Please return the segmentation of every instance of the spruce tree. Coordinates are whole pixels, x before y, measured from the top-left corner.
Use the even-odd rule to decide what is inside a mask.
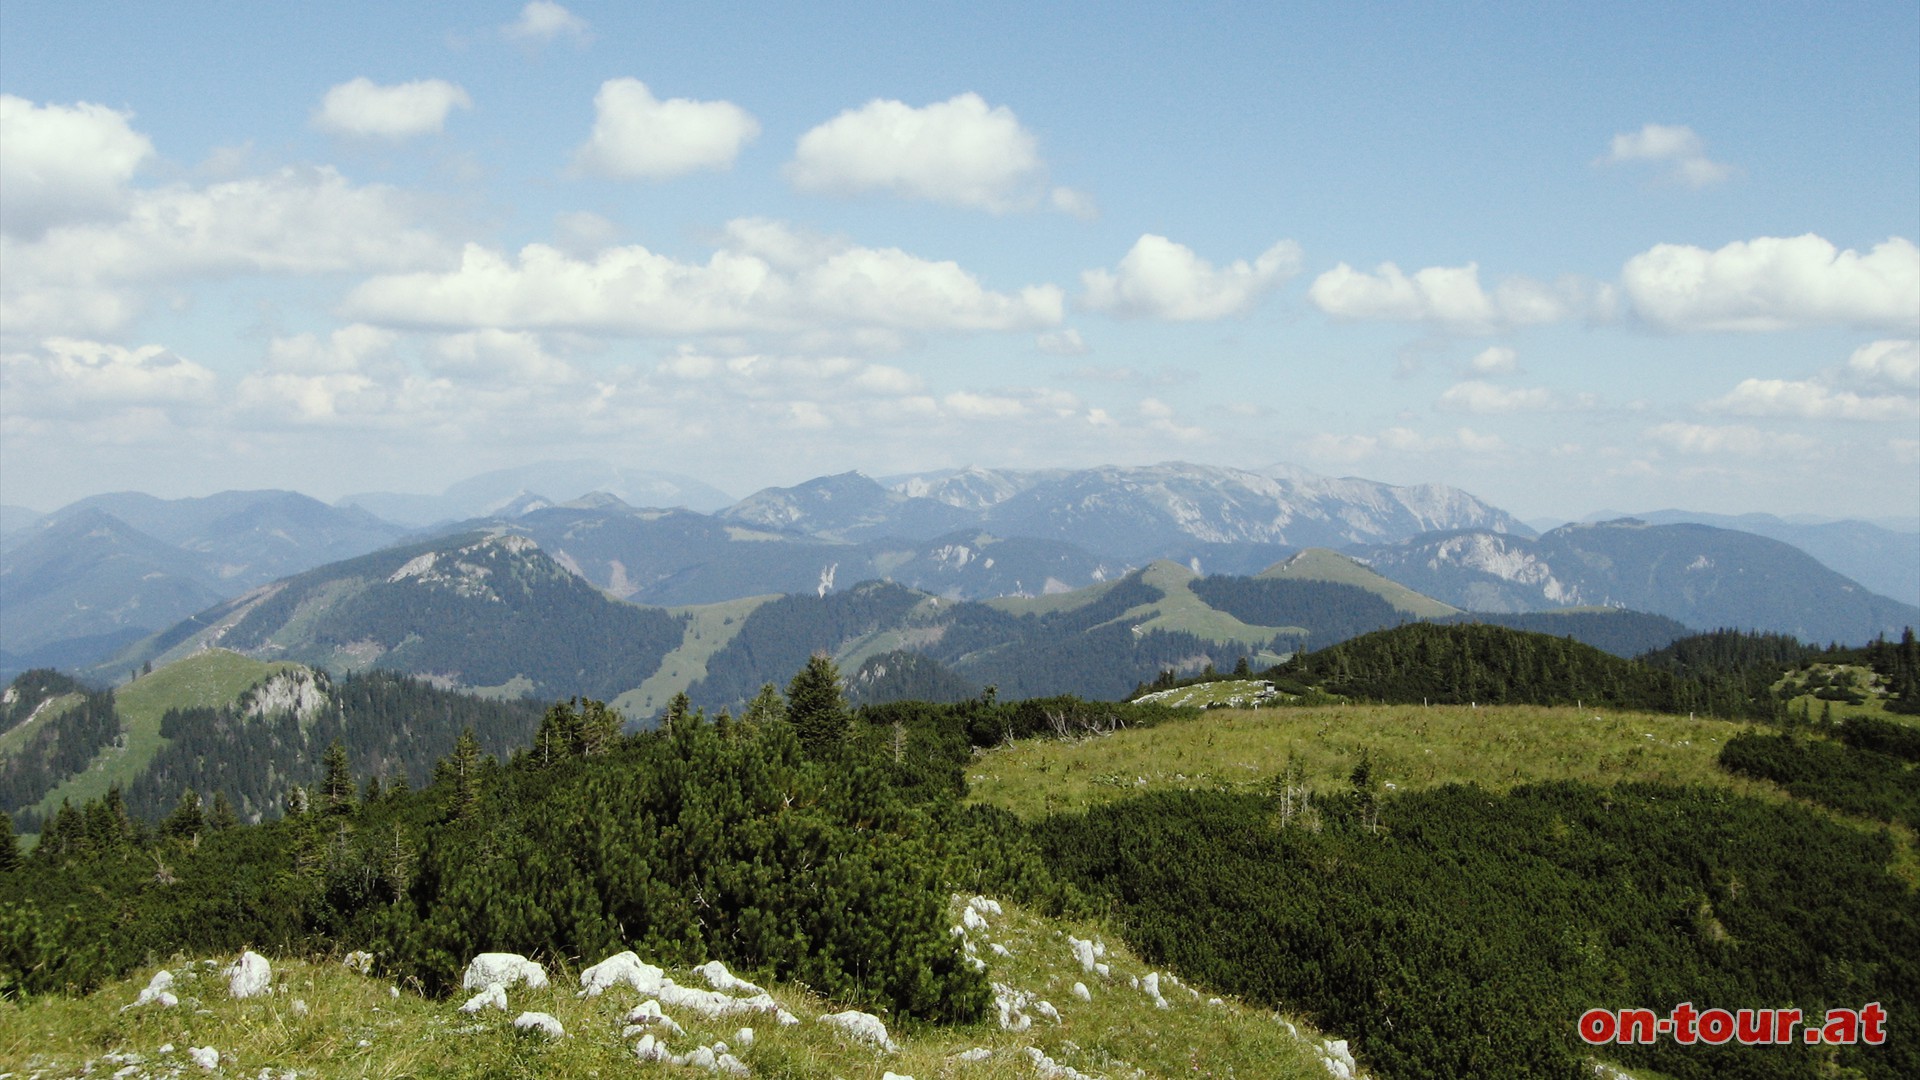
[[[323,757],[324,776],[321,791],[324,812],[336,815],[351,813],[355,804],[356,787],[351,773],[350,760],[344,744],[337,739],[330,744]]]
[[[239,824],[238,818],[224,792],[216,790],[207,822],[208,827],[213,830],[222,830],[234,827]]]
[[[692,711],[690,697],[683,691],[675,694],[665,709],[660,726],[663,731],[671,733],[682,726],[688,719]]]
[[[183,789],[176,807],[161,823],[161,835],[188,843],[198,836],[204,827],[201,796],[192,787]]]
[[[453,788],[452,809],[455,817],[463,820],[471,817],[478,809],[480,794],[480,774],[485,754],[471,727],[463,729],[450,755],[436,766],[436,779],[446,779]]]
[[[817,758],[844,742],[851,719],[843,698],[837,668],[825,653],[815,653],[790,683],[787,692],[787,717],[807,754]]]
[[[611,751],[618,742],[623,721],[618,711],[599,700],[583,700],[579,728],[579,753],[583,756],[594,756]]]
[[[557,702],[547,710],[536,733],[533,754],[534,760],[543,767],[550,766],[572,757],[577,751],[580,729],[580,718],[573,708],[577,698],[564,703]]]
[[[775,684],[769,682],[764,684],[758,693],[748,704],[741,718],[742,722],[751,725],[759,725],[783,719],[785,715],[785,705]]]

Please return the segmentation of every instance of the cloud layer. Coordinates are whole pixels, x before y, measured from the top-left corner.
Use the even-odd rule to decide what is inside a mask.
[[[1648,123],[1640,131],[1617,134],[1612,138],[1608,154],[1599,160],[1598,164],[1650,163],[1669,167],[1668,178],[1672,181],[1696,189],[1723,182],[1737,173],[1732,166],[1710,160],[1699,136],[1689,126]]]
[[[1491,293],[1481,286],[1477,264],[1427,267],[1409,275],[1392,263],[1382,263],[1372,274],[1356,270],[1343,262],[1317,277],[1309,289],[1309,300],[1322,311],[1338,319],[1424,323],[1461,333],[1489,333],[1503,328],[1550,323],[1585,314],[1604,314],[1610,303],[1610,294],[1571,280],[1552,286],[1523,277],[1506,278]]]
[[[877,99],[843,113],[803,134],[785,173],[798,190],[812,194],[853,195],[875,192],[997,213],[1034,207],[1045,193],[1046,170],[1035,137],[1006,106],[991,107],[976,93],[963,93],[948,100],[916,108],[897,100]],[[1054,207],[1078,217],[1092,216],[1092,203],[1084,194],[1058,188],[1051,194]]]
[[[1790,238],[1766,237],[1731,243],[1712,251],[1689,245],[1661,244],[1628,260],[1622,271],[1623,285],[1638,315],[1654,325],[1674,331],[1774,331],[1806,326],[1832,325],[1910,329],[1920,325],[1920,251],[1911,240],[1893,236],[1865,253],[1840,249],[1825,239],[1812,233]]]
[[[129,126],[131,115],[91,103],[40,106],[16,96],[0,94],[0,195],[0,230],[10,235],[32,237],[52,226],[110,216],[125,203],[126,188],[141,165],[154,155],[152,141]]]
[[[473,101],[462,87],[439,79],[423,80],[382,87],[363,77],[330,88],[312,118],[315,128],[343,136],[403,139],[443,131],[448,114],[455,108],[470,109]]]
[[[526,246],[514,258],[476,244],[466,245],[457,270],[378,276],[353,289],[342,306],[351,316],[382,324],[457,328],[572,329],[621,335],[666,336],[874,328],[912,333],[1031,330],[1057,325],[1063,314],[1063,295],[1055,285],[1030,286],[1008,294],[988,289],[954,262],[927,260],[894,248],[871,248],[800,232],[775,222],[747,219],[731,223],[724,245],[704,263],[683,262],[636,245],[610,248],[591,258],[576,258],[542,243]]]
[[[725,101],[658,100],[644,83],[631,77],[604,81],[594,100],[596,117],[589,140],[576,151],[575,166],[583,172],[620,179],[663,179],[701,170],[724,170],[731,167],[742,148],[760,133],[759,122],[741,107]]]
[[[1187,247],[1161,236],[1146,233],[1140,237],[1114,270],[1096,269],[1082,273],[1083,294],[1080,301],[1086,308],[1123,318],[1144,317],[1181,321],[1211,320],[1245,312],[1262,296],[1298,273],[1301,257],[1299,245],[1287,240],[1278,242],[1250,262],[1242,259],[1218,269]]]

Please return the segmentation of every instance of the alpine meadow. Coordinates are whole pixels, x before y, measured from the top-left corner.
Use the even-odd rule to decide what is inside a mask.
[[[1504,7],[1285,5],[609,5],[564,0],[203,8],[0,0],[0,1080],[732,1077],[799,1080],[1887,1080],[1920,1076],[1920,17],[1913,3]]]

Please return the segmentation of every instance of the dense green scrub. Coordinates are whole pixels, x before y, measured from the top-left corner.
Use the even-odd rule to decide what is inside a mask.
[[[80,990],[177,951],[373,949],[388,973],[442,993],[476,952],[499,950],[586,964],[630,946],[657,960],[690,964],[717,957],[744,971],[797,981],[841,1001],[932,1020],[977,1020],[991,1001],[985,978],[964,962],[941,911],[952,890],[996,889],[1045,898],[1055,890],[1023,825],[1003,811],[960,803],[971,749],[1035,732],[1104,730],[1192,715],[1174,710],[1052,699],[1001,704],[984,698],[945,707],[912,702],[848,714],[835,691],[831,667],[821,660],[793,682],[791,708],[769,689],[742,718],[710,720],[676,706],[662,731],[621,736],[617,715],[593,701],[551,707],[527,748],[498,765],[470,732],[461,737],[425,789],[357,787],[343,744],[333,744],[319,780],[286,795],[287,817],[255,826],[238,825],[223,795],[208,815],[191,787],[156,829],[131,816],[117,789],[83,808],[65,807],[29,856],[0,864],[0,996]],[[808,683],[815,665],[828,693]]]
[[[1841,729],[1843,742],[1788,733],[1770,734],[1744,733],[1729,740],[1720,752],[1720,764],[1730,771],[1778,783],[1793,794],[1846,813],[1920,829],[1920,769],[1913,764],[1919,730],[1869,718],[1850,718]],[[1882,750],[1901,752],[1908,760]]]
[[[1578,702],[1610,708],[1771,719],[1782,709],[1768,689],[1776,671],[1755,682],[1744,668],[1735,673],[1712,670],[1677,672],[1670,667],[1626,660],[1573,640],[1488,625],[1410,624],[1369,634],[1293,659],[1275,671],[1279,676],[1317,686],[1326,692],[1354,700],[1384,703],[1570,704]]]
[[[1364,796],[1295,810],[1285,827],[1279,798],[1193,792],[1150,795],[1044,823],[1037,830],[1053,872],[1112,902],[1141,956],[1256,1001],[1305,1009],[1324,1027],[1346,1034],[1381,1075],[1393,1077],[1579,1077],[1591,1075],[1574,1023],[1587,1008],[1757,1007],[1798,1006],[1811,1016],[1879,1000],[1893,1017],[1910,1016],[1920,1003],[1920,901],[1886,871],[1892,843],[1799,807],[1771,805],[1706,789],[1554,783],[1494,794],[1466,785],[1387,797],[1370,813]],[[1880,1048],[1608,1046],[1605,1057],[1683,1077],[1818,1077],[1832,1063],[1879,1077],[1920,1076],[1920,1045],[1896,1033]]]

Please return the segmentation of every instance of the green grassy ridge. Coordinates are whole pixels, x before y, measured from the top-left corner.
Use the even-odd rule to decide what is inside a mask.
[[[83,695],[75,693],[55,695],[41,703],[28,717],[4,732],[0,732],[0,755],[10,754],[31,739],[34,733],[48,722],[85,700]]]
[[[611,704],[629,718],[651,717],[663,709],[674,695],[681,693],[706,676],[708,661],[737,636],[751,612],[776,596],[764,595],[738,599],[715,604],[668,608],[669,614],[687,618],[682,643],[664,656],[658,669],[638,686],[615,697]]]
[[[1349,557],[1326,548],[1309,548],[1254,575],[1258,579],[1315,581],[1354,586],[1365,590],[1385,600],[1396,609],[1420,618],[1441,618],[1462,614],[1462,610],[1423,594],[1390,579]]]
[[[1341,791],[1363,751],[1370,754],[1376,778],[1404,789],[1473,782],[1496,791],[1539,780],[1563,779],[1605,783],[1628,779],[1660,783],[1721,785],[1740,793],[1784,796],[1775,786],[1728,775],[1716,765],[1720,745],[1749,727],[1748,723],[1647,712],[1547,706],[1337,705],[1257,709],[1214,709],[1191,721],[1073,741],[1033,739],[982,752],[969,765],[970,799],[1001,807],[1031,821],[1050,813],[1079,811],[1145,791],[1170,789],[1263,790],[1293,761],[1301,767],[1307,785],[1318,792]]]
[[[167,710],[200,707],[213,708],[234,703],[249,688],[279,672],[302,666],[288,661],[259,661],[228,650],[208,649],[161,667],[115,690],[115,707],[122,724],[122,745],[104,749],[84,771],[52,789],[32,809],[43,815],[53,813],[65,799],[77,805],[102,796],[115,784],[126,788],[144,771],[167,741],[160,733],[161,721]]]
[[[1238,643],[1253,647],[1267,645],[1278,634],[1304,632],[1304,628],[1254,626],[1211,606],[1192,591],[1191,584],[1200,577],[1188,568],[1166,560],[1159,560],[1140,571],[1141,580],[1163,593],[1159,600],[1136,606],[1112,621],[1130,623],[1142,631],[1161,630],[1186,633],[1217,643]]]

